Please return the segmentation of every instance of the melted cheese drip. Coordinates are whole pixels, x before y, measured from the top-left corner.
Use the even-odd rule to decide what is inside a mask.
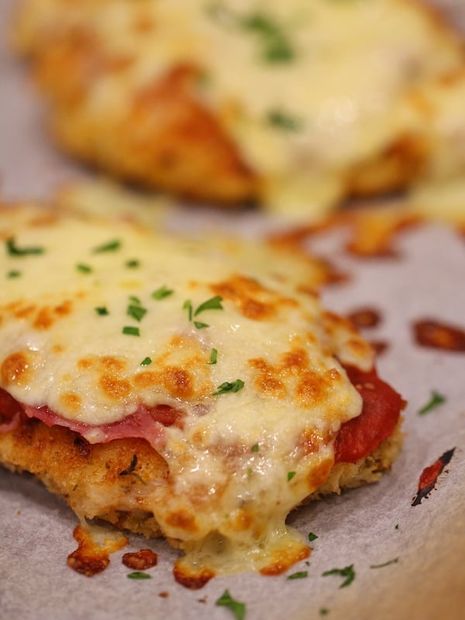
[[[21,402],[33,406],[47,406],[62,417],[92,425],[114,422],[132,413],[140,405],[169,404],[184,412],[184,427],[165,427],[165,442],[158,450],[168,464],[170,475],[165,484],[147,482],[142,491],[165,535],[179,541],[190,554],[191,567],[208,564],[219,570],[228,556],[228,569],[270,566],[287,556],[289,565],[305,552],[306,545],[283,526],[287,514],[326,479],[334,461],[332,439],[342,423],[361,413],[361,399],[335,357],[368,369],[372,363],[371,349],[344,323],[332,320],[332,328],[326,327],[317,297],[296,292],[300,283],[312,284],[318,271],[310,261],[293,270],[301,261],[291,256],[283,264],[270,248],[231,241],[200,242],[160,235],[128,223],[24,207],[3,210],[0,225],[0,240],[14,237],[17,248],[43,248],[42,255],[10,255],[6,241],[0,256],[0,273],[3,280],[0,297],[0,385]],[[196,329],[183,306],[188,298],[195,308],[213,295],[219,282],[224,286],[223,309],[207,310],[193,318],[209,325]],[[139,323],[126,314],[130,295],[137,296],[147,312]],[[244,388],[236,393],[213,394],[221,383],[244,380]],[[160,301],[152,298],[151,293],[165,284],[174,293]],[[96,253],[94,249],[114,239],[120,242],[118,250]],[[140,337],[121,334],[124,325],[138,326]],[[183,392],[187,382],[172,380],[174,371],[188,378],[190,389]],[[218,350],[217,364],[209,364],[212,348]],[[138,269],[127,269],[127,260],[138,259]],[[75,267],[81,263],[93,269],[85,274]],[[147,355],[153,359],[151,366],[140,366]],[[106,307],[108,315],[97,315],[96,307]],[[227,286],[243,285],[231,296]],[[21,271],[17,278],[6,277],[13,271]]]
[[[280,0],[241,0],[213,3],[209,0],[148,0],[136,3],[132,0],[90,2],[73,10],[68,1],[51,0],[48,7],[41,1],[34,17],[39,24],[56,18],[49,7],[64,7],[59,19],[89,26],[111,58],[132,58],[131,66],[125,72],[104,74],[86,104],[91,115],[115,114],[130,106],[134,93],[179,63],[194,64],[205,72],[206,77],[199,95],[213,108],[235,139],[245,159],[262,176],[264,200],[272,210],[293,214],[318,215],[342,196],[352,167],[379,154],[403,134],[417,128],[420,121],[406,103],[411,87],[463,65],[463,56],[450,38],[417,5],[401,0],[380,0],[340,2],[325,0],[294,0],[284,3]],[[262,29],[244,26],[244,21],[254,16],[263,16],[278,28],[290,45],[294,57],[286,62],[268,62],[263,56],[268,40]],[[295,121],[297,129],[286,129],[269,123],[269,114],[277,110]],[[23,25],[23,39],[28,40],[27,31],[38,27],[27,23]],[[149,25],[141,30],[140,23]]]

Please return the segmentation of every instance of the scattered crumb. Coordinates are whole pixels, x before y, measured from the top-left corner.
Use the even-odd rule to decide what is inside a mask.
[[[168,598],[169,596],[169,592],[165,591],[163,591],[159,593],[158,596],[162,598]]]

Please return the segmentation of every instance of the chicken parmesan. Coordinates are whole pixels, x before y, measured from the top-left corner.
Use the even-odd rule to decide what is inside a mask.
[[[0,463],[13,470],[30,472],[63,497],[82,521],[96,518],[147,536],[162,535],[186,553],[174,567],[177,580],[195,588],[217,573],[251,569],[275,575],[309,554],[307,543],[284,523],[290,511],[309,498],[376,480],[391,465],[400,445],[399,421],[404,402],[397,392],[377,376],[372,350],[348,321],[323,309],[316,293],[323,275],[321,262],[269,246],[234,240],[195,240],[158,233],[140,225],[66,210],[25,205],[2,208],[0,223],[0,276],[3,280],[0,299]]]
[[[14,34],[18,50],[33,63],[34,73],[52,108],[52,129],[59,143],[72,154],[117,176],[194,199],[212,201],[226,205],[258,201],[281,213],[315,215],[349,196],[364,196],[405,188],[425,177],[439,179],[464,173],[465,165],[461,136],[465,126],[462,102],[464,55],[462,42],[431,9],[414,0],[371,0],[367,1],[295,0],[247,0],[80,0],[24,0]],[[451,105],[455,121],[448,121]]]

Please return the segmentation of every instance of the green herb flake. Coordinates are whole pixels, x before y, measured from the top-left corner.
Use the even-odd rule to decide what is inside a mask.
[[[140,331],[139,327],[131,326],[125,326],[122,328],[122,332],[124,335],[139,336],[140,336]]]
[[[279,109],[274,109],[269,111],[266,118],[267,122],[271,125],[277,128],[287,131],[297,131],[302,128],[302,123],[298,119]]]
[[[308,571],[299,571],[297,572],[290,574],[292,575],[287,576],[287,580],[303,579],[304,578],[308,577]]]
[[[209,324],[203,323],[204,322],[194,321],[193,323],[197,330],[198,329],[203,329],[209,327]]]
[[[327,608],[320,608],[319,613],[320,616],[324,616],[328,615],[329,611],[329,609]]]
[[[76,270],[80,272],[80,273],[87,274],[92,273],[93,271],[92,267],[87,264],[82,263],[78,263],[77,265],[76,263]]]
[[[139,571],[135,571],[127,574],[127,578],[135,580],[145,580],[150,579],[153,577],[151,575],[145,572]]]
[[[6,239],[5,243],[7,254],[11,256],[18,257],[28,256],[35,255],[40,255],[45,252],[44,248],[36,246],[22,247],[17,246],[14,237]]]
[[[151,364],[152,364],[152,359],[149,357],[145,357],[140,364],[140,366],[147,366]]]
[[[237,600],[232,597],[228,590],[225,590],[223,594],[215,601],[215,605],[225,607],[231,611],[233,615],[236,620],[244,620],[246,613],[246,606],[244,603]]]
[[[7,278],[12,279],[20,277],[22,275],[20,271],[14,270],[12,270],[8,272],[6,276]]]
[[[207,300],[198,306],[193,315],[194,317],[207,310],[223,310],[222,301],[222,296],[216,296]]]
[[[255,443],[251,448],[251,452],[255,453],[259,452],[259,443]]]
[[[129,297],[129,301],[137,305],[141,305],[142,302],[141,301],[139,297],[132,295],[130,296]]]
[[[186,300],[183,305],[183,309],[187,311],[189,321],[192,321],[193,313],[193,308],[191,300]]]
[[[339,588],[343,588],[348,586],[354,581],[356,574],[353,564],[350,565],[343,568],[335,568],[324,572],[321,576],[332,576],[334,575],[343,577],[344,579]]]
[[[210,353],[209,363],[208,361],[208,363],[212,365],[217,364],[217,362],[218,352],[216,348],[213,348]]]
[[[151,297],[156,300],[161,300],[167,297],[173,295],[174,291],[168,288],[164,285],[163,285],[152,293]]]
[[[112,252],[116,251],[120,249],[122,244],[120,240],[115,239],[103,244],[98,246],[93,249],[93,253],[101,253]]]
[[[311,542],[316,541],[314,540],[318,539],[318,535],[312,532],[311,531],[308,535],[308,540]]]
[[[109,315],[109,312],[106,306],[98,306],[100,307],[95,307],[95,309],[96,313],[100,316],[105,316]]]
[[[125,266],[128,268],[132,269],[137,268],[140,266],[140,261],[136,259],[130,259],[125,262]]]
[[[133,318],[137,321],[140,322],[144,317],[147,312],[145,308],[140,305],[129,304],[127,310],[127,315]]]
[[[289,481],[293,479],[295,477],[296,473],[295,471],[289,471],[287,474],[287,480]]]
[[[446,397],[440,393],[435,390],[432,390],[430,399],[418,412],[419,415],[424,415],[428,413],[434,409],[440,406],[446,402]]]
[[[295,58],[295,52],[286,34],[281,26],[270,17],[262,13],[253,13],[239,19],[239,24],[244,30],[256,35],[260,42],[262,59],[270,63],[276,63],[289,62]]]
[[[393,559],[385,562],[381,564],[374,565],[370,565],[370,569],[377,569],[386,567],[390,565],[398,563],[399,559],[398,557],[397,557]]]
[[[225,394],[230,392],[235,393],[239,392],[245,385],[241,379],[238,379],[233,382],[225,382],[218,386],[217,390],[212,395],[218,395]]]

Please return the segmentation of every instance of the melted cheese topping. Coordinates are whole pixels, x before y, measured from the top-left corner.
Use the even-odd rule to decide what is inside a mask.
[[[450,33],[444,31],[415,3],[399,0],[341,1],[307,0],[244,0],[212,2],[208,0],[118,0],[81,3],[74,8],[62,0],[39,1],[34,11],[26,14],[20,33],[23,46],[41,30],[46,34],[53,21],[85,26],[95,34],[107,57],[128,60],[125,70],[104,74],[84,105],[91,116],[117,115],[129,107],[135,93],[176,65],[186,63],[199,67],[205,76],[198,94],[216,113],[235,139],[248,163],[262,177],[264,199],[271,209],[292,213],[317,214],[342,196],[353,167],[378,155],[403,135],[418,127],[419,120],[406,103],[408,94],[413,86],[463,65],[463,56]]]
[[[0,255],[0,386],[22,403],[35,407],[48,407],[63,418],[95,426],[95,433],[86,436],[97,443],[101,438],[98,426],[124,419],[141,406],[171,405],[183,413],[183,424],[166,427],[157,448],[169,466],[169,477],[163,485],[146,481],[138,501],[151,508],[165,536],[177,540],[188,551],[191,570],[207,565],[219,570],[288,565],[306,553],[306,544],[283,525],[287,514],[326,479],[334,462],[333,439],[342,423],[361,413],[361,399],[335,356],[342,361],[368,369],[372,363],[372,351],[344,320],[323,312],[315,294],[308,294],[308,287],[318,281],[318,266],[290,255],[285,262],[271,248],[227,240],[197,241],[160,235],[133,224],[25,206],[1,211],[0,232],[3,245]],[[222,307],[197,311],[203,302],[219,295]],[[242,389],[217,394],[219,386],[243,381]],[[129,305],[145,309],[139,319],[127,314]],[[157,300],[152,294],[164,286],[173,293]],[[139,337],[121,332],[125,326],[139,329]],[[128,261],[137,261],[137,267],[128,267]],[[187,300],[193,305],[192,319]],[[152,363],[140,364],[148,356]],[[304,282],[307,293],[299,292]]]

